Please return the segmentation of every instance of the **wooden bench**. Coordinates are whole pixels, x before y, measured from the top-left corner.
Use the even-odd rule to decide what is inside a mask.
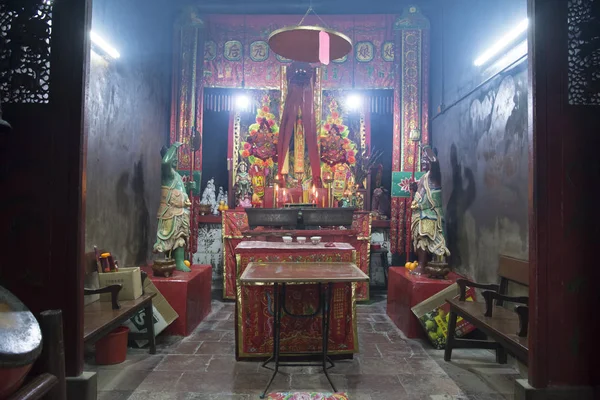
[[[84,307],[84,342],[93,344],[128,320],[140,310],[144,310],[145,314],[145,322],[146,332],[138,333],[129,332],[129,339],[136,340],[148,340],[150,345],[149,350],[150,354],[155,354],[156,350],[154,328],[152,298],[157,294],[153,293],[151,294],[143,294],[139,299],[128,301],[120,301],[120,307],[115,309],[112,304],[117,300],[115,299],[111,302],[96,301]],[[94,290],[93,294],[100,293],[103,288]]]
[[[496,362],[503,364],[507,362],[507,351],[526,365],[528,361],[528,297],[513,297],[507,296],[508,282],[515,282],[525,286],[529,286],[529,268],[527,262],[507,257],[501,256],[499,264],[498,274],[501,279],[499,284],[481,284],[462,279],[457,280],[460,290],[460,300],[446,299],[450,306],[448,333],[444,357],[445,361],[450,361],[453,349],[458,348],[483,348],[496,350]],[[461,317],[472,324],[486,335],[488,340],[480,340],[456,338],[455,333],[457,317]],[[469,302],[465,301],[467,286],[482,289],[485,302]],[[520,304],[512,311],[504,307],[504,302]]]
[[[144,294],[136,300],[118,301],[118,295],[122,285],[111,285],[97,289],[84,289],[84,295],[92,295],[97,294],[110,293],[112,302],[96,301],[89,304],[84,307],[84,342],[90,344],[94,343],[124,323],[141,310],[144,310],[146,332],[136,333],[130,332],[128,336],[132,340],[148,340],[150,354],[155,354],[156,350],[154,328],[152,299],[156,294]],[[93,252],[86,254],[86,272],[96,271],[95,256]],[[141,271],[142,277],[142,288],[147,275],[145,272]]]

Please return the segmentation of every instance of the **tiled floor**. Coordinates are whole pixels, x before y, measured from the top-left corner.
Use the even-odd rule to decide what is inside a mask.
[[[338,361],[331,375],[339,390],[347,392],[351,400],[435,400],[458,399],[483,400],[512,399],[513,381],[519,377],[518,372],[510,367],[495,364],[493,354],[486,351],[459,350],[454,353],[452,363],[444,363],[442,351],[431,350],[426,343],[406,339],[385,314],[385,299],[366,305],[358,305],[358,322],[361,351],[354,360]],[[234,358],[233,315],[234,304],[214,301],[212,313],[189,338],[171,338],[160,340],[157,355],[148,355],[146,350],[129,348],[128,359],[123,364],[112,366],[93,366],[93,353],[88,359],[86,370],[98,371],[99,400],[117,399],[144,400],[162,399],[167,400],[243,400],[256,399],[269,378],[270,371],[263,369],[255,362],[236,362]],[[318,368],[284,368],[285,375],[278,375],[270,391],[300,390],[305,391],[331,391],[327,381]]]

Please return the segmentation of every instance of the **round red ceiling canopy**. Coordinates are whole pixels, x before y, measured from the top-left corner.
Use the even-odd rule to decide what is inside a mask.
[[[286,27],[273,31],[269,37],[268,42],[271,49],[280,56],[290,60],[309,63],[314,63],[319,62],[319,36],[320,32],[325,32],[329,34],[330,42],[330,60],[334,60],[341,59],[352,51],[352,44],[351,39],[342,33],[316,26],[293,26]]]

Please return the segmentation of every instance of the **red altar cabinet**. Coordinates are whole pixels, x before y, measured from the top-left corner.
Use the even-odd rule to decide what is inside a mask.
[[[166,333],[171,335],[188,336],[211,311],[211,299],[212,267],[207,265],[191,265],[192,272],[174,271],[173,275],[169,278],[153,276],[152,267],[145,267],[141,268],[148,274],[148,277],[171,306],[178,313],[179,317],[170,325],[166,328]]]
[[[369,275],[370,256],[371,222],[372,218],[370,212],[358,211],[354,213],[351,229],[338,229],[334,228],[315,230],[267,230],[259,228],[250,231],[246,211],[234,210],[222,212],[223,258],[224,262],[223,295],[225,299],[236,299],[236,280],[239,276],[236,272],[236,246],[243,242],[250,241],[265,241],[282,242],[281,236],[288,235],[295,237],[302,236],[309,238],[313,236],[321,236],[323,243],[329,242],[348,243],[356,252],[356,264],[365,274]],[[356,291],[356,301],[369,300],[369,284],[362,282],[357,284]]]
[[[413,275],[405,267],[391,267],[389,270],[388,285],[387,308],[387,313],[390,318],[403,333],[409,338],[427,338],[416,316],[412,313],[411,308],[453,284],[460,276],[452,272],[450,272],[446,279],[431,279],[425,276]]]
[[[273,349],[273,289],[272,285],[252,286],[242,286],[236,282],[236,359],[269,356]],[[335,247],[327,247],[322,243],[318,245],[308,244],[256,241],[245,241],[238,244],[235,249],[236,259],[236,281],[250,262],[347,262],[356,263],[356,250],[349,243],[335,243]],[[329,338],[329,354],[351,354],[358,351],[358,345],[356,325],[356,283],[335,283],[333,289]],[[294,353],[319,352],[322,338],[321,317],[297,319],[284,315],[281,324],[281,340],[280,347],[282,353]],[[287,311],[293,314],[310,314],[318,310],[320,293],[317,285],[290,285],[286,290],[285,296]]]

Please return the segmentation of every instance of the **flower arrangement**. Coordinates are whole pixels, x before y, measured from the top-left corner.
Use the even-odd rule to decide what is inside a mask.
[[[249,135],[245,142],[240,143],[240,157],[247,159],[250,165],[255,165],[261,167],[267,167],[272,168],[274,163],[274,159],[277,154],[277,146],[279,135],[279,127],[275,121],[275,116],[270,110],[270,99],[268,95],[262,97],[261,107],[257,110],[256,119],[256,123],[249,126]]]
[[[353,166],[356,162],[356,154],[357,156],[356,144],[348,138],[349,132],[348,126],[344,125],[338,110],[338,105],[335,99],[331,101],[329,108],[330,113],[326,121],[322,124],[319,138],[322,162],[331,166],[344,163]]]

